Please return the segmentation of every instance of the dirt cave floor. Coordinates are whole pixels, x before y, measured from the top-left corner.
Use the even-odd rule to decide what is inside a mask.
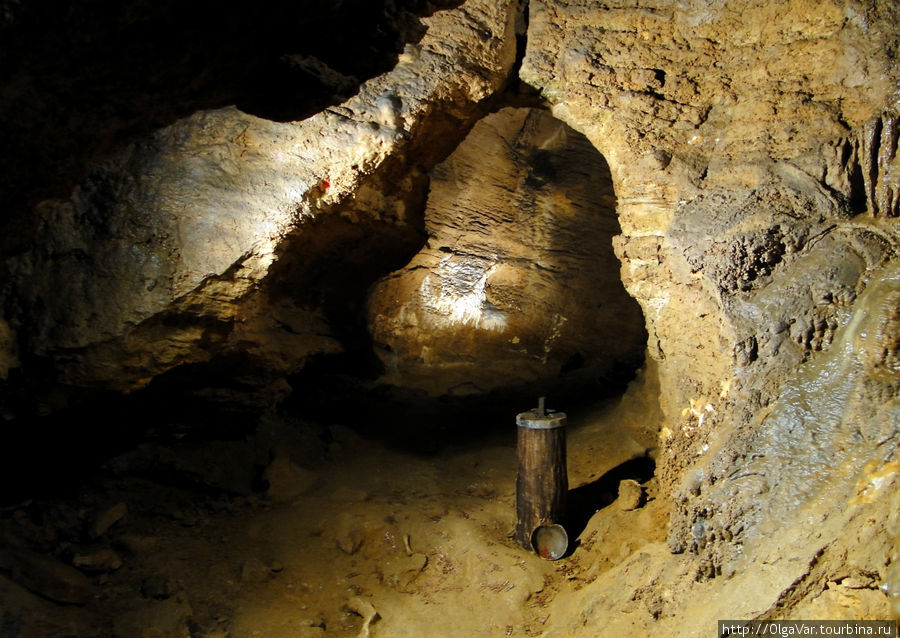
[[[668,513],[654,497],[655,483],[645,449],[617,425],[614,402],[569,417],[570,552],[560,561],[547,561],[519,547],[512,538],[515,522],[515,425],[478,441],[423,452],[365,438],[338,424],[323,429],[311,445],[311,428],[273,417],[265,417],[252,439],[199,446],[186,437],[145,444],[108,462],[102,475],[64,500],[32,500],[3,510],[0,520],[4,548],[0,553],[0,635],[9,638],[99,636],[181,638],[354,636],[523,636],[544,634],[565,607],[559,603],[643,546],[664,541]],[[265,491],[235,493],[252,479],[252,459],[271,458],[263,473]],[[618,481],[629,478],[643,481],[641,498],[617,499]]]

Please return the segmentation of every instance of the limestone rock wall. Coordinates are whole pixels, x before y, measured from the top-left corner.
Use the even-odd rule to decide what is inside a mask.
[[[541,90],[557,116],[586,135],[610,162],[623,234],[615,239],[626,289],[640,302],[647,321],[650,355],[659,363],[660,401],[666,420],[660,436],[660,477],[675,506],[669,533],[669,550],[697,555],[693,573],[651,577],[684,584],[726,576],[743,596],[696,612],[711,622],[725,612],[754,618],[821,595],[820,579],[849,567],[878,575],[897,553],[896,527],[873,495],[872,475],[887,483],[894,478],[900,422],[896,409],[896,371],[888,373],[894,341],[882,328],[862,328],[860,321],[889,326],[896,311],[892,290],[898,249],[896,91],[897,6],[892,3],[794,2],[768,4],[679,2],[593,3],[535,0],[529,4],[529,40],[520,76]],[[865,556],[840,543],[842,530],[867,527],[877,549]],[[803,566],[793,570],[751,568],[754,562],[787,558]],[[834,561],[809,569],[831,541]],[[876,363],[867,363],[870,339],[879,343]],[[789,528],[793,531],[763,552],[772,535]],[[652,615],[666,617],[665,600]],[[600,586],[591,595],[607,596]]]
[[[748,335],[720,317],[735,296],[767,283],[776,267],[834,224],[866,225],[868,267],[877,264],[893,244],[896,149],[893,112],[897,70],[888,52],[896,45],[896,8],[888,4],[869,7],[854,3],[779,3],[760,8],[736,1],[716,8],[697,2],[608,3],[599,9],[587,2],[530,2],[528,47],[520,74],[548,98],[556,115],[586,135],[611,163],[623,232],[617,243],[627,288],[641,302],[650,325],[650,345],[657,358],[671,359],[671,348],[686,341],[671,327],[690,307],[699,342],[691,354],[693,377],[704,377],[702,391],[720,393],[715,380],[729,379],[737,359],[745,363]],[[735,350],[734,362],[718,354],[720,350]],[[708,254],[711,242],[718,245],[721,258]],[[663,391],[683,404],[686,397]],[[830,64],[804,63],[827,58]]]
[[[380,281],[370,294],[369,323],[387,371],[382,381],[405,387],[418,387],[436,395],[485,392],[497,388],[544,382],[544,390],[560,382],[563,372],[569,385],[592,376],[594,381],[627,378],[640,361],[645,337],[640,309],[622,288],[611,239],[619,231],[615,216],[615,195],[606,162],[586,139],[542,109],[506,108],[479,121],[463,143],[433,171],[425,214],[427,244],[405,268]]]
[[[514,60],[516,3],[476,1],[422,19],[427,31],[420,41],[409,45],[392,71],[366,82],[352,99],[300,122],[276,123],[230,108],[202,111],[161,130],[97,165],[68,201],[45,201],[39,208],[39,229],[32,248],[6,265],[11,276],[4,290],[5,315],[18,343],[33,358],[49,361],[50,373],[66,384],[129,390],[180,364],[206,360],[219,353],[250,351],[258,365],[278,373],[297,369],[309,353],[339,350],[332,323],[320,301],[317,284],[329,279],[307,262],[294,260],[292,277],[273,282],[269,273],[284,255],[349,253],[369,235],[371,253],[386,253],[384,271],[401,264],[420,242],[422,173],[453,148],[461,133],[480,115],[479,104],[504,85]],[[365,287],[376,270],[369,263],[355,270],[357,286]]]

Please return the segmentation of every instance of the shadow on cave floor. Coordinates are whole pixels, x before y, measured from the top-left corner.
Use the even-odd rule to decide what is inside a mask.
[[[245,360],[184,366],[159,377],[142,390],[126,397],[110,393],[77,391],[73,407],[47,416],[32,415],[8,424],[7,444],[0,452],[0,507],[35,497],[68,496],[113,460],[143,447],[206,458],[207,465],[247,466],[237,486],[231,478],[224,485],[183,463],[188,472],[146,465],[151,480],[175,480],[203,492],[220,490],[251,493],[266,489],[258,480],[260,471],[272,460],[259,446],[277,446],[279,436],[304,438],[310,464],[327,463],[327,448],[335,442],[332,432],[348,429],[377,447],[383,446],[412,458],[429,459],[445,453],[456,454],[493,446],[513,450],[516,444],[515,416],[534,407],[539,396],[547,396],[547,407],[569,414],[570,447],[579,448],[579,433],[600,422],[616,423],[613,429],[622,425],[597,411],[617,403],[634,374],[630,367],[617,379],[579,378],[580,371],[563,374],[553,383],[511,388],[481,396],[432,398],[412,391],[385,386],[372,387],[368,375],[354,376],[347,371],[364,372],[369,364],[354,355],[324,357],[290,380],[291,392],[275,412],[268,394],[254,396],[254,386],[242,385],[234,371],[250,369]],[[613,499],[601,496],[604,491],[615,492],[619,474],[614,474],[573,492],[573,528],[583,527],[593,502],[597,509]],[[588,472],[608,469],[602,444],[594,447],[601,456],[592,460],[594,452],[578,451],[576,463],[590,469],[570,476],[581,482],[595,477]],[[285,423],[280,432],[259,433],[271,419]],[[631,474],[640,477],[637,465]]]
[[[433,635],[433,627],[462,627],[456,635],[482,635],[487,622],[499,622],[501,628],[526,619],[536,635],[542,630],[550,600],[571,590],[573,575],[586,575],[588,565],[609,563],[612,550],[632,541],[637,527],[661,529],[653,503],[625,515],[613,507],[601,542],[584,542],[564,565],[546,561],[520,547],[510,535],[515,523],[515,412],[532,407],[532,403],[464,403],[443,416],[446,446],[431,454],[392,442],[384,435],[360,436],[336,418],[323,422],[276,415],[247,420],[253,429],[242,434],[239,418],[228,428],[231,441],[212,440],[218,415],[146,396],[146,424],[169,412],[168,419],[156,424],[159,439],[117,455],[98,478],[67,498],[41,499],[0,508],[0,525],[23,549],[0,559],[0,575],[22,580],[22,572],[12,569],[31,557],[46,564],[70,566],[85,556],[117,556],[125,566],[89,574],[103,595],[85,585],[84,610],[93,616],[71,620],[71,627],[31,634],[57,638],[73,635],[72,627],[108,621],[130,629],[114,635],[139,635],[148,622],[163,623],[162,611],[190,601],[192,635],[283,635],[270,627],[297,627],[298,615],[335,636],[359,636],[362,617],[346,611],[353,600],[374,600],[384,614],[377,631],[383,635]],[[551,407],[565,407],[570,416],[569,469],[575,487],[570,493],[572,538],[576,537],[594,511],[612,502],[620,478],[645,479],[654,466],[628,438],[615,397],[582,407],[548,396]],[[433,425],[427,406],[394,404],[388,416],[423,429]],[[487,597],[519,594],[540,590],[541,605],[503,604],[473,613]],[[46,603],[37,590],[12,611],[29,628],[37,616],[31,607]],[[252,486],[254,455],[267,466],[263,484]],[[68,624],[72,604],[57,607],[52,617]],[[128,415],[109,402],[110,426]],[[70,420],[70,441],[88,435]],[[403,608],[391,608],[381,600],[396,599],[400,590]],[[123,609],[151,610],[147,615],[120,614]],[[204,425],[204,433],[175,426]],[[462,420],[466,436],[451,427]],[[132,632],[129,624],[145,624]]]
[[[288,414],[324,424],[339,423],[348,426],[360,435],[380,442],[392,448],[416,454],[436,454],[447,448],[464,448],[481,445],[487,440],[515,447],[516,433],[515,419],[517,414],[535,408],[540,396],[545,396],[548,409],[570,414],[570,424],[580,422],[572,417],[589,411],[598,405],[622,397],[631,378],[572,383],[565,376],[558,382],[505,388],[477,396],[434,398],[414,391],[388,386],[364,389],[359,382],[342,375],[321,374],[317,370],[314,383],[306,374],[291,380],[295,390],[283,409]]]
[[[653,477],[655,469],[655,461],[647,455],[625,461],[607,472],[598,479],[569,490],[565,526],[570,539],[576,539],[583,533],[591,518],[600,510],[610,505],[617,499],[620,480],[633,479],[642,485]],[[578,547],[574,541],[569,549],[570,553]]]

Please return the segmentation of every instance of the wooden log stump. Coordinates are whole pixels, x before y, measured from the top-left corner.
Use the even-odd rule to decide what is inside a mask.
[[[566,459],[565,413],[544,410],[543,396],[537,408],[517,415],[518,437],[517,441],[518,467],[516,486],[517,513],[516,540],[526,549],[533,550],[532,537],[536,529],[542,526],[562,524],[564,520],[568,487]]]

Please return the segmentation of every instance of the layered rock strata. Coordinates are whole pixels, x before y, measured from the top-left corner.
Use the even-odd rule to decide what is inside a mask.
[[[433,172],[425,213],[426,245],[403,269],[380,281],[370,292],[369,324],[387,372],[381,380],[403,387],[421,388],[432,394],[477,394],[498,388],[543,383],[546,390],[563,377],[570,385],[592,377],[595,383],[628,377],[641,359],[645,337],[640,310],[623,290],[611,239],[619,231],[615,216],[615,196],[605,159],[583,137],[542,109],[506,108],[479,121],[462,144]]]

